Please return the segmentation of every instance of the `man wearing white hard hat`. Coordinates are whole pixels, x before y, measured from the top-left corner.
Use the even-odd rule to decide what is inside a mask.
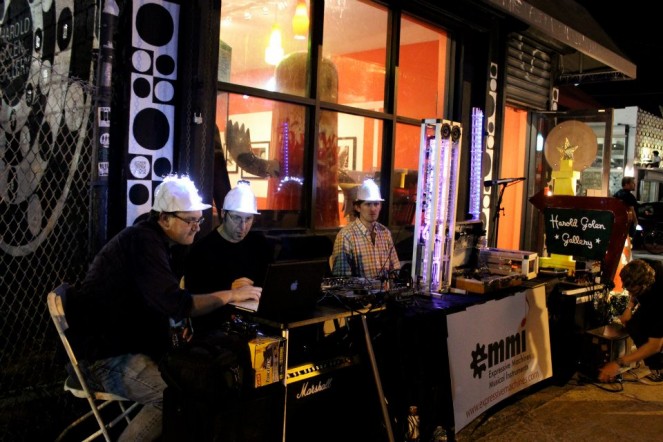
[[[85,371],[92,386],[126,397],[143,405],[141,410],[121,434],[119,440],[155,440],[160,437],[162,429],[163,392],[166,386],[158,367],[158,361],[171,347],[170,323],[181,322],[189,317],[207,314],[229,302],[250,299],[260,299],[261,288],[246,286],[235,290],[217,291],[195,296],[188,290],[180,287],[182,263],[178,262],[177,248],[191,244],[203,220],[203,212],[212,206],[203,203],[193,182],[187,177],[168,176],[156,189],[153,206],[149,218],[124,229],[109,241],[95,257],[84,280],[69,296],[67,317],[70,325],[71,339],[78,357],[87,364]],[[181,338],[190,339],[191,333],[185,333]]]
[[[205,293],[210,291],[258,285],[262,285],[269,263],[273,262],[273,250],[262,233],[251,230],[255,216],[259,215],[256,199],[248,181],[240,180],[235,187],[225,197],[220,215],[221,224],[194,245],[189,254],[185,271],[185,286],[194,293]],[[200,320],[196,320],[196,329],[212,327],[219,322],[211,316],[205,319],[208,324]]]
[[[386,277],[392,271],[400,269],[400,264],[389,229],[377,221],[379,216],[383,200],[377,185],[373,180],[367,179],[358,187],[356,199],[353,203],[355,212],[357,216],[355,220],[341,229],[336,237],[331,260],[332,272],[334,276],[350,276],[374,279]]]

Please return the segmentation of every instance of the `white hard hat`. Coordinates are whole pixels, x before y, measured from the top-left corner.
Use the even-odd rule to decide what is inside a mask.
[[[254,194],[250,187],[250,183],[245,180],[239,180],[236,187],[229,191],[225,197],[222,210],[239,212],[249,214],[258,214],[256,199]]]
[[[211,208],[211,205],[203,203],[193,182],[187,176],[179,177],[175,175],[171,175],[164,178],[163,182],[156,187],[154,201],[152,210],[159,212],[181,212],[203,210]]]
[[[371,179],[366,179],[357,190],[357,195],[355,201],[365,201],[370,202],[381,201],[385,200],[381,198],[380,190],[376,183]]]

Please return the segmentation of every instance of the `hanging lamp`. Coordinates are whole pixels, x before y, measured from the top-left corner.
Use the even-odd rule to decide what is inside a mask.
[[[292,22],[292,26],[294,37],[295,39],[302,40],[307,38],[309,29],[309,18],[307,6],[305,0],[298,0]]]
[[[265,63],[272,65],[276,65],[283,59],[284,55],[284,50],[282,46],[282,39],[280,26],[276,23],[273,24],[270,36],[269,43],[265,51]]]

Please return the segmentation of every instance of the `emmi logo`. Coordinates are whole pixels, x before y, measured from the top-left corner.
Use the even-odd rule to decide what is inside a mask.
[[[504,362],[504,360],[509,359],[520,354],[521,353],[526,351],[526,337],[525,330],[523,330],[518,334],[513,335],[494,343],[488,345],[488,366],[491,367],[494,365]]]
[[[527,351],[526,336],[526,331],[524,328],[522,331],[490,344],[488,344],[488,350],[486,354],[486,345],[476,344],[476,349],[472,353],[472,361],[470,366],[474,371],[474,377],[481,377],[482,372],[489,368],[502,363],[526,351]],[[486,368],[486,359],[488,365]]]

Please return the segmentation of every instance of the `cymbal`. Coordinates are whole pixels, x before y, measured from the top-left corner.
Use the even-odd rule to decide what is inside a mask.
[[[573,169],[577,171],[582,171],[595,161],[598,147],[596,135],[591,127],[585,123],[577,120],[567,120],[557,125],[551,130],[546,139],[544,147],[544,154],[547,161],[554,170],[559,170],[562,159],[573,159]]]

